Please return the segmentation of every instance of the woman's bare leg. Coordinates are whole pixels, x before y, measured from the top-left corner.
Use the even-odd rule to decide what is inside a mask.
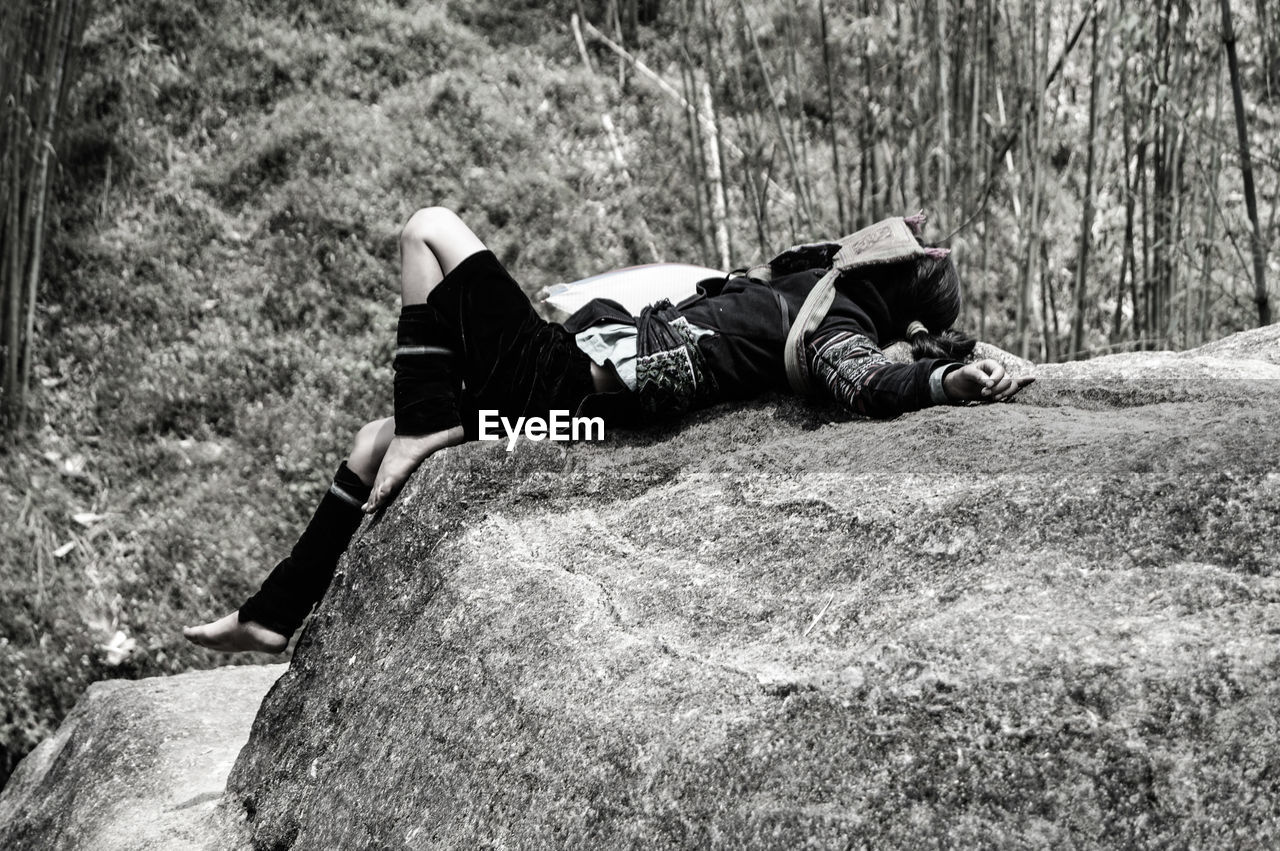
[[[401,291],[403,305],[424,303],[432,290],[467,257],[485,249],[485,245],[452,211],[438,207],[419,209],[404,226],[401,241]],[[461,426],[446,431],[417,436],[395,436],[393,417],[369,422],[357,432],[346,465],[364,484],[375,483],[364,510],[372,511],[386,504],[421,461],[442,447],[463,442]],[[184,635],[189,641],[210,649],[231,652],[245,651],[280,652],[288,645],[287,637],[251,620],[242,622],[237,611],[211,623],[184,629]]]
[[[455,268],[469,256],[485,249],[485,245],[455,213],[443,207],[421,208],[412,215],[402,230],[401,239],[401,273],[402,305],[425,303],[432,290]]]
[[[289,642],[287,637],[253,621],[241,621],[236,610],[218,620],[199,626],[184,628],[183,635],[191,642],[210,649],[228,652],[254,651],[276,653],[283,651]],[[347,461],[347,467],[365,484],[372,482],[393,435],[394,421],[391,417],[368,422],[356,433]]]
[[[454,212],[442,207],[430,207],[418,210],[410,217],[401,234],[401,293],[403,305],[425,303],[430,293],[452,270],[473,254],[485,250],[486,246]],[[383,451],[381,464],[375,473],[373,489],[365,510],[373,512],[387,504],[421,462],[439,449],[464,442],[463,429],[459,426],[446,431],[417,435],[392,435]]]
[[[366,423],[357,433],[346,462],[348,467],[366,484],[372,484],[389,445],[394,435],[394,417],[387,417]]]

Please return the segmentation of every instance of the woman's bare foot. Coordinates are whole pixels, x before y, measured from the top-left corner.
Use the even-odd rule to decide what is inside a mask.
[[[397,435],[393,437],[380,464],[368,501],[363,507],[365,511],[371,513],[385,506],[396,494],[416,468],[428,457],[440,449],[462,443],[465,437],[461,425],[448,430],[420,436]]]
[[[213,650],[228,652],[256,651],[271,653],[278,653],[284,650],[288,644],[288,638],[253,621],[240,622],[238,612],[233,612],[219,620],[199,626],[184,628],[183,635],[188,641]]]

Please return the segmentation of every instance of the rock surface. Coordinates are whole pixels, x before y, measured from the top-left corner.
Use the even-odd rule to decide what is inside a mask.
[[[1280,327],[1272,326],[1190,354],[1140,353],[1035,369],[1041,379],[1014,405],[930,409],[889,422],[853,421],[784,399],[708,411],[666,431],[614,435],[602,445],[473,444],[436,455],[354,545],[281,681],[265,701],[227,786],[228,844],[282,848],[1275,847],[1280,841],[1280,472]]]
[[[97,851],[178,851],[219,847],[215,825],[211,820],[237,752],[246,740],[258,704],[286,665],[239,667],[134,681],[105,681],[94,684],[55,733],[24,759],[0,796],[0,849],[93,849]]]
[[[256,719],[214,819],[212,803],[253,708],[280,669],[245,668],[94,688],[55,736],[26,760],[0,801],[0,848],[582,848],[1277,847],[1280,843],[1280,433],[1280,325],[1183,353],[1136,353],[1038,368],[991,350],[1011,369],[1040,377],[1013,405],[930,409],[889,422],[855,420],[784,399],[710,410],[667,430],[613,435],[603,444],[473,444],[436,455],[383,516],[367,525]]]

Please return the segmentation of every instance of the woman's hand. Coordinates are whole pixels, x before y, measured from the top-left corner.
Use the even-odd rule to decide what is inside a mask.
[[[1034,381],[1034,377],[1029,376],[1017,377],[1007,376],[1002,364],[992,359],[985,359],[964,366],[948,373],[943,382],[946,393],[952,401],[973,401],[994,402],[1007,400],[1021,389]]]

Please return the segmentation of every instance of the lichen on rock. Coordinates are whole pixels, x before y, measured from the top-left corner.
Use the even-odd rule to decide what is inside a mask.
[[[276,673],[248,669],[95,687],[58,733],[22,764],[0,801],[0,846],[19,848],[569,848],[1274,847],[1280,839],[1280,620],[1280,471],[1278,326],[1189,353],[1143,353],[1033,368],[1040,379],[1010,404],[926,410],[886,422],[860,420],[783,397],[707,410],[678,425],[610,436],[601,444],[474,444],[443,451],[419,469],[397,501],[358,536],[284,673],[263,701],[214,813],[215,794],[254,705]],[[204,764],[193,729],[216,742]]]
[[[709,410],[664,431],[612,435],[602,444],[467,445],[440,453],[417,473],[397,502],[358,537],[285,675],[265,702],[228,784],[227,807],[245,818],[237,829],[255,847],[877,847],[1168,844],[1224,847],[1276,837],[1280,705],[1275,644],[1278,557],[1277,382],[1264,378],[1278,339],[1274,330],[1223,383],[1220,357],[1158,354],[1036,369],[1043,378],[1011,405],[930,409],[886,422],[851,420],[783,398]]]
[[[177,851],[220,848],[219,819],[214,818],[229,769],[246,738],[257,705],[285,665],[238,667],[133,681],[112,680],[93,684],[55,733],[24,759],[0,795],[0,849],[92,849],[96,851]]]

